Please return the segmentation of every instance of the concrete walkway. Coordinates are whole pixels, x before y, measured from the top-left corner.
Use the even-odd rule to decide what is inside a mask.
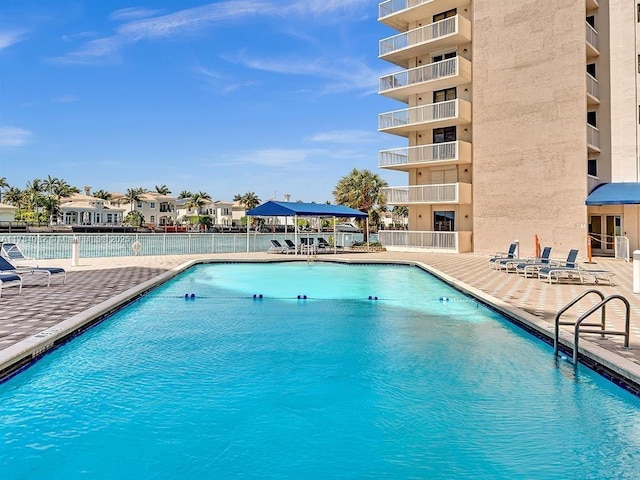
[[[36,275],[25,275],[23,292],[19,296],[16,288],[4,288],[0,300],[0,351],[50,328],[113,297],[171,270],[188,261],[198,259],[273,259],[280,256],[261,253],[245,254],[226,254],[153,256],[81,259],[80,266],[71,267],[70,260],[49,260],[36,262],[41,266],[61,266],[68,270],[66,286],[54,277],[48,289],[43,277]],[[331,259],[367,261],[406,261],[426,264],[463,287],[468,288],[491,303],[507,305],[512,310],[551,324],[559,309],[586,290],[596,288],[605,295],[620,294],[630,301],[632,310],[631,349],[622,348],[622,336],[609,336],[603,339],[595,335],[584,335],[585,339],[595,343],[620,359],[631,362],[640,380],[640,295],[632,294],[632,264],[620,260],[597,258],[587,268],[611,270],[615,273],[616,286],[568,284],[550,284],[534,279],[528,279],[490,269],[487,255],[471,254],[458,254],[381,252],[377,253],[345,253],[335,256],[318,254],[317,259]],[[607,318],[615,329],[622,330],[624,322],[624,310],[622,302],[614,300],[607,309]],[[567,319],[574,319],[600,300],[593,295],[584,299],[567,314]],[[282,258],[292,259],[291,255]]]

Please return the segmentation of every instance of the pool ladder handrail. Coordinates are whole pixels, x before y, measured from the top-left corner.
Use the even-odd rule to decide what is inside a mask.
[[[560,325],[574,325],[574,341],[572,362],[575,367],[578,364],[579,340],[580,333],[600,334],[603,339],[605,335],[622,335],[625,337],[624,342],[624,348],[629,348],[630,316],[630,305],[628,300],[624,297],[618,294],[611,295],[606,297],[600,291],[591,289],[584,292],[575,298],[561,309],[557,313],[554,321],[555,325],[554,334],[554,355],[558,356],[559,346],[559,335]],[[606,329],[606,304],[615,299],[621,300],[626,305],[625,327],[624,331]],[[575,322],[567,321],[560,321],[560,317],[568,310],[579,301],[591,293],[597,294],[601,300],[578,318]],[[601,309],[601,321],[597,323],[589,323],[585,322],[586,318]],[[598,329],[581,329],[582,326],[593,327],[601,327]]]

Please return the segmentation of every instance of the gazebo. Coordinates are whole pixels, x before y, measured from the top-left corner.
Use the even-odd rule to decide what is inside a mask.
[[[333,218],[334,232],[334,239],[336,236],[335,218],[366,218],[366,227],[368,231],[368,214],[342,205],[318,204],[310,203],[269,201],[246,212],[246,216],[263,217],[294,217],[294,226],[297,226],[298,217],[310,217]],[[249,222],[247,222],[247,253],[249,250],[249,233],[250,227]],[[298,244],[298,230],[294,227],[295,243]],[[336,248],[334,244],[334,253]]]

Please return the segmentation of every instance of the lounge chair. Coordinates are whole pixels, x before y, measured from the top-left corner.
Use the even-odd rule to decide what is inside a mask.
[[[583,285],[588,277],[594,281],[592,282],[597,284],[604,280],[608,282],[610,286],[615,286],[613,279],[614,273],[610,271],[601,269],[586,269],[580,266],[575,262],[577,255],[577,250],[571,250],[570,257],[574,251],[573,262],[566,261],[563,265],[555,266],[551,266],[541,269],[538,273],[539,280],[544,280],[551,284],[555,280],[557,284],[562,279],[576,280]]]
[[[489,259],[491,268],[494,268],[493,263],[501,259],[510,259],[515,258],[515,254],[518,245],[516,243],[512,243],[509,247],[508,252],[498,252],[493,256]]]
[[[540,257],[511,258],[503,259],[496,259],[496,261],[491,264],[494,269],[502,270],[503,268],[508,273],[511,271],[517,272],[517,267],[524,264],[541,264],[546,265],[548,264],[551,251],[551,247],[544,247]]]
[[[289,239],[285,239],[286,249],[287,247],[287,253],[296,253],[298,250],[295,244]]]
[[[51,277],[55,275],[62,275],[63,283],[66,283],[66,272],[63,268],[57,267],[47,267],[17,266],[5,258],[0,256],[0,274],[11,274],[15,275],[30,274],[38,274],[47,275],[47,287],[49,287],[51,282]]]
[[[22,279],[19,275],[15,274],[0,274],[0,298],[1,296],[3,287],[18,286],[18,293],[21,293],[22,287]]]
[[[345,248],[342,246],[338,245],[334,245],[326,241],[323,237],[319,237],[317,240],[317,246],[319,251],[327,251],[342,250]]]
[[[287,248],[281,245],[279,241],[274,239],[270,240],[271,244],[271,248],[270,246],[267,253],[288,253]]]
[[[23,261],[27,261],[32,262],[36,259],[32,257],[26,257],[23,252],[17,244],[7,242],[3,242],[0,246],[0,256],[4,257],[10,261],[10,262],[15,263]],[[37,266],[36,264],[31,266]]]

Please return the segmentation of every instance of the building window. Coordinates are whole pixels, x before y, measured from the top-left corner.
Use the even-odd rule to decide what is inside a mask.
[[[588,167],[587,171],[588,175],[595,177],[598,177],[597,166],[597,159],[588,159]]]
[[[137,208],[142,208],[143,206],[143,202],[139,201],[137,203]]]
[[[454,231],[455,213],[454,211],[434,211],[434,231]]]
[[[437,22],[454,16],[457,15],[457,8],[456,10],[455,8],[450,10],[437,14],[433,16],[433,22]]]
[[[597,78],[596,75],[596,64],[594,63],[590,63],[592,64],[587,64],[587,68],[586,69],[587,73],[593,77],[593,78]],[[639,57],[639,62],[640,60],[640,55]]]
[[[457,129],[456,125],[451,127],[447,127],[435,129],[433,131],[433,144],[439,143],[457,141]]]
[[[448,59],[456,57],[457,53],[455,50],[446,53],[434,55],[432,57],[432,62],[437,62]]]
[[[638,3],[637,6],[637,21],[640,22],[640,3]]]
[[[587,123],[592,126],[597,128],[597,112],[595,111],[590,111],[588,112],[587,113]]]
[[[433,92],[433,103],[437,103],[451,100],[455,100],[457,97],[457,91],[456,87],[446,89]]]
[[[586,21],[589,25],[595,29],[596,28],[595,23],[595,16],[593,15],[591,15],[586,17]]]
[[[156,216],[152,215],[150,217],[150,222],[154,224],[155,224],[155,217]]]
[[[150,202],[150,207],[151,209],[155,209],[156,207],[156,203],[154,202]]]

